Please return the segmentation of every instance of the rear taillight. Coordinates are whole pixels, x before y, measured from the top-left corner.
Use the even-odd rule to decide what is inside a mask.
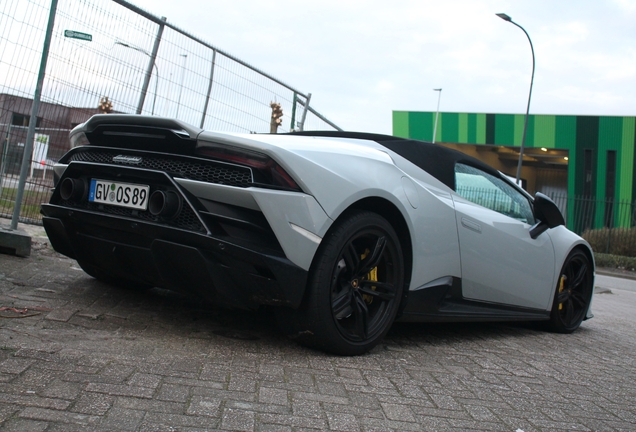
[[[258,184],[269,185],[280,188],[297,191],[302,190],[289,174],[275,161],[270,157],[264,154],[244,149],[215,146],[196,149],[196,154],[203,157],[250,167],[254,173],[254,182]]]
[[[71,148],[73,148],[89,144],[89,140],[83,132],[81,132],[77,133],[71,134],[70,141]]]

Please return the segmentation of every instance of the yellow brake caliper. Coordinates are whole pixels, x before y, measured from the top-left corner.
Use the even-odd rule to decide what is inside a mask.
[[[560,278],[558,291],[559,295],[562,291],[563,293],[565,281],[567,280],[567,276],[566,275],[562,275]],[[560,302],[558,308],[560,310],[562,310],[563,306],[562,302],[561,304]]]
[[[375,267],[366,275],[365,279],[370,281],[374,281],[374,282],[378,281],[378,277],[377,275],[378,271],[377,267]],[[373,296],[364,293],[362,297],[367,304],[371,304],[373,300]],[[369,249],[366,249],[364,253],[361,257],[362,260],[366,258],[370,251]],[[370,288],[375,291],[377,287],[373,286]]]

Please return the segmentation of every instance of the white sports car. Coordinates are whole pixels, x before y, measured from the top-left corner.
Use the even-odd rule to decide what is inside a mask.
[[[533,198],[498,171],[463,153],[430,143],[372,134],[325,132],[262,135],[207,132],[174,119],[128,115],[96,115],[70,133],[72,149],[55,166],[56,187],[49,204],[42,204],[44,226],[55,250],[72,258],[91,276],[115,283],[134,283],[192,292],[229,307],[250,308],[274,306],[282,329],[302,343],[336,354],[353,355],[364,353],[379,343],[394,321],[543,321],[550,330],[569,334],[590,316],[595,269],[592,251],[584,240],[565,228],[561,213],[549,198],[539,193]]]

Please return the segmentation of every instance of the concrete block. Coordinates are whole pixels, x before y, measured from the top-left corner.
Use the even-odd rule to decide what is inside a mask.
[[[18,256],[25,257],[30,256],[31,248],[31,236],[24,231],[19,229],[15,230],[12,230],[7,227],[0,225],[0,252],[7,254],[14,254]]]

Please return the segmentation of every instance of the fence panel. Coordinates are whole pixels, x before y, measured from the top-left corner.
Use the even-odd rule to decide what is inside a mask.
[[[630,201],[608,200],[600,200],[590,197],[568,197],[567,194],[551,193],[550,197],[558,206],[565,218],[567,227],[587,240],[595,252],[624,256],[636,256],[636,205]],[[461,196],[473,202],[505,214],[511,213],[514,209],[514,203],[506,195],[495,189],[489,189],[473,187],[463,187],[457,190]],[[568,207],[573,209],[572,217],[568,218]]]
[[[335,125],[308,105],[308,95],[169,23],[122,0],[59,0],[36,128],[31,165],[20,220],[35,223],[40,219],[39,204],[49,199],[52,185],[52,166],[68,148],[68,133],[73,127],[99,112],[137,113],[177,118],[205,129],[235,132],[270,132],[271,102],[281,103],[284,113],[280,133],[301,127],[315,129],[338,129]],[[0,217],[10,217],[13,212],[17,183],[49,12],[51,0],[2,0],[0,8]],[[299,125],[305,105],[308,109],[305,124]]]
[[[569,205],[573,208],[572,217],[566,219],[567,227],[582,236],[590,243],[595,252],[606,253],[624,256],[636,256],[636,206],[634,202],[621,200],[598,200],[592,197],[577,196],[569,197],[564,194],[552,194],[552,198],[565,216],[569,213],[565,211]]]

